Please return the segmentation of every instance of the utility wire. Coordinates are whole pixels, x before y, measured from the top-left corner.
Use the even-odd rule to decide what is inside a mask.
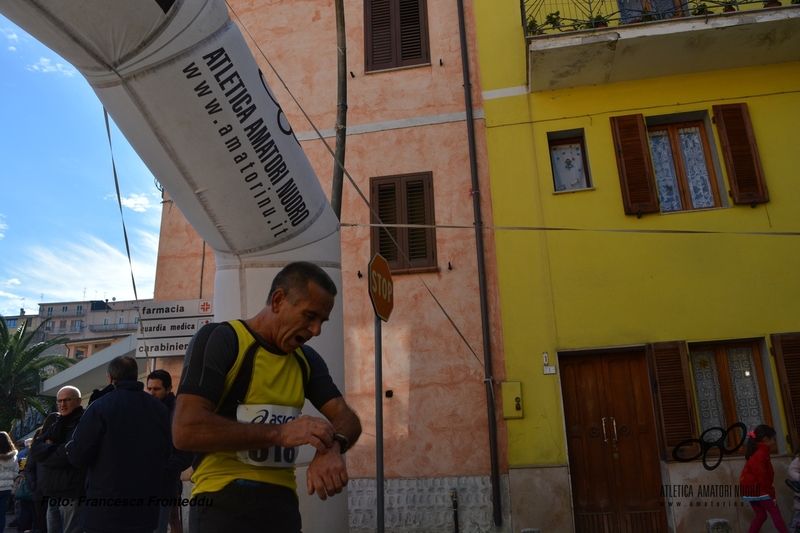
[[[375,226],[386,228],[391,226],[383,224],[378,214],[372,207],[369,201],[354,180],[348,171],[336,157],[334,152],[312,120],[294,95],[278,72],[249,31],[231,5],[226,1],[229,9],[233,14],[241,27],[256,47],[275,75],[299,109],[317,136],[322,142],[332,157],[335,163],[343,172],[373,216],[378,222]],[[426,289],[467,347],[483,368],[483,363],[467,340],[450,315],[421,276],[417,275],[418,279]],[[408,256],[400,246],[390,232],[386,231],[400,254],[408,261]]]

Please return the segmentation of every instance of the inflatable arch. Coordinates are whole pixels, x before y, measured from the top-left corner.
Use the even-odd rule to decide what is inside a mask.
[[[224,0],[0,0],[0,12],[70,62],[88,81],[125,136],[198,233],[215,252],[217,268],[215,279],[215,320],[225,320],[253,316],[263,307],[272,279],[286,263],[298,260],[313,261],[327,270],[341,291],[340,239],[338,222],[308,161],[238,29],[231,20]],[[321,514],[306,509],[321,504],[305,496],[302,468],[298,468],[299,492],[306,530],[347,531],[346,497],[333,498]],[[344,391],[342,306],[339,298],[323,334],[311,342],[323,354],[340,389]],[[298,463],[311,460],[311,450],[302,451]]]

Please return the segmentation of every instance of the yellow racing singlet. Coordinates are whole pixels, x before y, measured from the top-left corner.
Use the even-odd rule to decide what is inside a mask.
[[[216,408],[215,413],[246,423],[285,423],[299,417],[305,400],[304,385],[311,367],[300,348],[291,354],[282,355],[272,353],[254,338],[241,320],[229,322],[237,334],[239,351],[235,363],[226,375],[222,397]],[[237,478],[280,485],[296,490],[294,466],[298,448],[283,448],[278,445],[258,450],[243,450],[236,452],[215,452],[206,454],[193,473],[192,480],[195,484],[192,493],[193,497],[202,493],[219,491]],[[244,401],[234,399],[233,395],[240,395],[245,390]]]

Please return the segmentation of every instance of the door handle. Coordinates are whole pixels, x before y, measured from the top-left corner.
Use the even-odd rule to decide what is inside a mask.
[[[606,419],[606,417],[602,417],[601,419],[603,432],[604,436],[604,443],[608,443],[609,442],[607,436],[605,423]]]
[[[611,417],[611,421],[613,422],[614,436],[614,442],[615,444],[618,443],[617,429],[616,425],[616,421],[614,417]]]

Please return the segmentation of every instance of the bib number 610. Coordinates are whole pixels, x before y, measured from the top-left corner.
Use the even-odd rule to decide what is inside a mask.
[[[266,463],[270,460],[270,451],[272,451],[272,462],[279,464],[293,464],[297,455],[297,448],[283,448],[277,445],[272,447],[264,448],[257,450],[249,450],[248,455],[253,462]]]

